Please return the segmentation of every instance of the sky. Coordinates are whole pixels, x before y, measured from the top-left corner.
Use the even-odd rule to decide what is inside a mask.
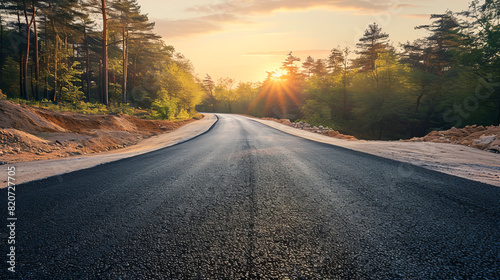
[[[166,44],[171,45],[191,61],[199,78],[203,78],[208,74],[215,80],[227,77],[243,82],[256,82],[265,80],[266,71],[274,71],[280,68],[282,63],[290,51],[304,61],[308,56],[318,59],[327,58],[332,48],[349,46],[354,51],[356,44],[369,24],[376,22],[388,34],[394,46],[423,37],[427,34],[422,30],[415,30],[413,27],[430,23],[429,14],[439,14],[450,10],[456,12],[466,10],[471,0],[277,0],[138,0],[142,13],[148,14],[150,20],[155,22],[155,32],[161,35]]]

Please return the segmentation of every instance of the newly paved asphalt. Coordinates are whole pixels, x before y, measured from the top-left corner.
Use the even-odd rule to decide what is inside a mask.
[[[147,154],[93,168],[18,186],[16,190],[16,274],[6,271],[7,238],[5,218],[2,227],[2,270],[0,276],[22,279],[500,279],[499,253],[500,235],[500,188],[470,181],[377,157],[295,137],[241,117],[220,114],[220,120],[211,131],[189,142]],[[7,194],[5,189],[0,191],[2,217],[7,217]]]

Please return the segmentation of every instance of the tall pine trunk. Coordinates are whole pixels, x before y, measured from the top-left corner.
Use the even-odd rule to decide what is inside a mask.
[[[24,76],[23,68],[24,70],[23,63],[23,55],[21,46],[17,46],[19,47],[19,97],[22,98],[23,98],[23,74]],[[18,30],[21,37],[22,31],[22,27],[20,18],[20,14],[19,10],[17,10],[18,28]]]
[[[34,48],[35,54],[35,62],[34,60],[35,66],[35,98],[38,102],[40,99],[40,91],[39,82],[40,78],[39,63],[39,52],[38,39],[38,35],[36,21],[36,13],[34,12],[33,16],[34,39],[35,49]],[[34,10],[35,12],[35,2],[33,2],[33,12]]]
[[[142,42],[139,38],[139,43],[137,52],[136,52],[133,64],[133,71],[132,88],[134,89],[136,86],[136,73],[137,61],[141,48],[142,44]]]
[[[348,117],[347,100],[347,63],[345,62],[344,66],[343,81],[342,79],[343,89],[343,118],[345,121]]]
[[[23,79],[23,98],[27,100],[29,99],[28,90],[28,66],[29,62],[30,44],[31,26],[31,22],[27,25],[26,36],[26,52],[24,57],[23,66],[23,70],[24,74]]]
[[[48,40],[49,36],[48,32],[47,14],[44,18],[45,35],[46,41],[45,39],[44,46],[44,58],[43,60],[45,65],[44,82],[45,83],[44,88],[44,98],[48,100],[50,100],[49,91],[49,75],[50,69],[49,65],[50,59],[50,51],[48,45]]]
[[[3,70],[2,72],[4,59],[3,52],[3,26],[2,15],[0,15],[0,85],[4,84],[3,83]]]
[[[28,12],[26,2],[25,0],[23,1],[24,7],[24,14],[26,22],[26,51],[24,59],[23,72],[24,72],[23,81],[23,98],[27,100],[29,99],[28,90],[28,66],[29,62],[30,46],[31,26],[33,23],[35,18],[36,12],[34,8],[34,4],[33,3],[33,8],[31,20],[28,20]]]
[[[53,97],[53,101],[56,102],[57,102],[58,96],[57,90],[58,84],[58,56],[59,42],[59,38],[57,32],[55,32],[55,43],[54,60],[54,86],[53,90],[54,92]],[[55,27],[54,30],[55,31]]]
[[[88,37],[86,31],[86,27],[84,26],[85,45],[86,61],[86,69],[85,73],[86,83],[86,94],[87,102],[90,102],[90,58],[88,42]]]
[[[128,56],[128,29],[127,31],[125,26],[122,30],[123,44],[123,75],[122,96],[122,102],[123,104],[127,103],[127,84]]]
[[[102,53],[103,58],[102,67],[103,67],[102,72],[102,81],[103,87],[102,85],[103,99],[103,104],[107,106],[109,102],[108,97],[108,65],[107,44],[107,23],[106,4],[106,0],[101,0],[102,7],[103,29],[103,55]]]

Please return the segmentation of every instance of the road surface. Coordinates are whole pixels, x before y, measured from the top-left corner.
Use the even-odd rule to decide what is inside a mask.
[[[7,226],[2,226],[2,276],[18,279],[499,279],[500,201],[500,188],[329,145],[314,142],[286,134],[245,118],[231,115],[220,115],[220,120],[208,133],[185,143],[139,156],[56,177],[16,186],[16,273],[7,272]],[[7,217],[7,188],[0,191],[3,217]]]

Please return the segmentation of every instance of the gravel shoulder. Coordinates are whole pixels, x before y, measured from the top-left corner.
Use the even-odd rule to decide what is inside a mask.
[[[53,160],[30,161],[10,164],[16,167],[16,183],[18,184],[46,178],[96,166],[102,164],[119,160],[143,154],[182,143],[200,135],[208,131],[218,120],[214,114],[204,114],[204,118],[195,122],[192,122],[170,132],[151,137],[140,142],[136,145],[121,149],[108,152],[99,153]],[[6,178],[2,175],[2,182],[6,182]],[[1,184],[4,188],[6,184]]]
[[[443,143],[415,142],[385,141],[351,141],[334,138],[294,128],[274,122],[274,121],[245,117],[286,133],[314,141],[338,146],[357,151],[412,164],[418,166],[456,176],[497,186],[500,186],[500,155],[465,146]],[[412,171],[405,168],[400,168],[399,172],[401,176],[411,177]]]

